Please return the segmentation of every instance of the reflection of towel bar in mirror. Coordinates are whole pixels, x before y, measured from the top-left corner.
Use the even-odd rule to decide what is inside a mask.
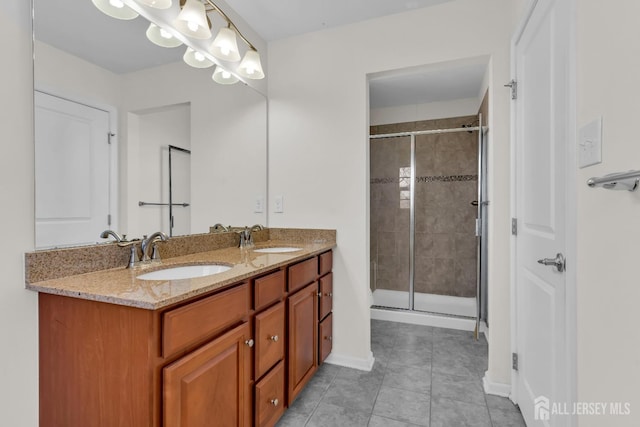
[[[640,170],[633,170],[626,172],[609,174],[602,177],[593,177],[588,180],[587,185],[592,188],[601,187],[606,189],[634,191],[638,188],[640,181]]]
[[[188,207],[191,205],[188,203],[171,203],[173,204],[167,203],[155,203],[139,201],[138,204],[140,206],[168,206],[172,205],[173,206]]]

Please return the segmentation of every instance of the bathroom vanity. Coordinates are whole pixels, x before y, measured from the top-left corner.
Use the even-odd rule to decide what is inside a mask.
[[[228,247],[164,260],[162,267],[213,262],[225,263],[233,267],[227,272],[194,279],[163,281],[137,279],[142,272],[124,268],[100,271],[28,284],[28,288],[39,291],[40,363],[40,426],[273,426],[305,386],[331,351],[332,339],[332,252],[333,243],[286,243],[301,249],[290,253],[257,253]],[[264,242],[261,246],[271,246],[274,242]]]

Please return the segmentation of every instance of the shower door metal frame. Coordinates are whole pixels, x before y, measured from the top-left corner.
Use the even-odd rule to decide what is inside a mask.
[[[482,114],[478,114],[478,126],[470,127],[403,132],[384,134],[370,135],[368,139],[379,139],[405,137],[410,137],[411,151],[411,162],[410,166],[411,170],[410,205],[410,230],[409,249],[410,253],[409,262],[409,306],[408,311],[415,312],[415,208],[416,148],[416,136],[421,135],[427,135],[478,131],[479,135],[478,162],[479,160],[478,179],[478,214],[480,215],[481,209],[489,203],[484,198],[486,188],[484,181],[486,174],[482,170],[482,166],[486,166],[485,160],[484,133],[488,130],[488,126],[482,126]],[[487,255],[482,253],[481,239],[478,237],[477,281],[476,304],[477,302],[476,319],[476,324],[479,328],[483,310],[480,293],[482,285],[481,280],[481,267],[482,259]],[[406,310],[401,308],[382,307],[386,309],[397,310]],[[480,229],[482,226],[482,221],[479,216],[478,220]]]

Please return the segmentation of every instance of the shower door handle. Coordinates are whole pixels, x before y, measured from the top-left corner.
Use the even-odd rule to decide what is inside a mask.
[[[540,264],[547,266],[555,266],[558,272],[562,272],[565,271],[566,265],[566,261],[564,257],[561,253],[558,253],[554,259],[548,258],[541,259],[537,261]]]
[[[472,201],[470,204],[473,206],[478,206],[479,204],[480,203],[476,200]]]

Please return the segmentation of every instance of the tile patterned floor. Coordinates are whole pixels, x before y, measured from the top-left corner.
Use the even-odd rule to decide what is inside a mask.
[[[277,427],[408,427],[415,426],[438,427],[525,427],[520,411],[508,399],[483,394],[482,377],[487,366],[487,345],[485,339],[475,342],[471,332],[372,320],[372,348],[376,361],[371,373],[324,364],[278,423]]]

